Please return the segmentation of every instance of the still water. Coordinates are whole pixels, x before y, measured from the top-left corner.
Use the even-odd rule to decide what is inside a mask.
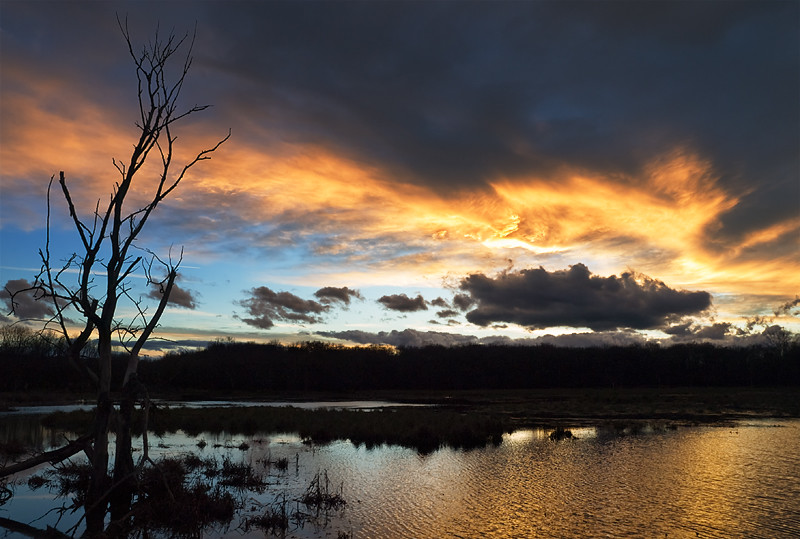
[[[442,449],[427,455],[395,446],[369,449],[343,442],[311,447],[292,434],[251,436],[175,433],[161,438],[151,436],[151,454],[168,455],[197,454],[243,460],[254,465],[286,457],[289,468],[261,467],[270,484],[265,493],[244,492],[245,515],[258,515],[278,497],[294,500],[302,494],[315,474],[326,473],[332,489],[341,490],[347,506],[290,528],[285,537],[336,537],[340,533],[356,538],[605,537],[800,537],[800,419],[738,421],[724,426],[701,426],[623,436],[611,435],[593,427],[571,427],[576,439],[550,441],[547,429],[521,430],[505,436],[500,445],[469,451]],[[60,503],[44,489],[31,492],[23,482],[17,486],[14,498],[0,509],[0,516],[30,523]],[[208,537],[264,537],[263,531],[243,531],[235,521],[226,529],[210,530]],[[39,529],[55,522],[56,512],[33,522]],[[65,530],[81,515],[64,515],[58,527]],[[1,528],[0,537],[15,537]],[[207,443],[202,450],[196,445],[201,438]]]

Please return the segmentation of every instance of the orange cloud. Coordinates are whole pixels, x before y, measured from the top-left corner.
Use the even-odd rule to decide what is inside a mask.
[[[785,236],[792,236],[796,245],[800,248],[800,217],[777,223],[766,228],[754,231],[747,234],[741,243],[736,246],[736,252],[737,254],[746,249],[771,243]]]
[[[440,282],[444,276],[504,268],[512,258],[518,266],[537,265],[553,259],[561,269],[570,263],[585,262],[594,272],[620,272],[628,266],[674,285],[732,292],[751,292],[754,285],[777,295],[794,296],[799,284],[786,276],[800,273],[795,256],[741,260],[741,253],[798,233],[800,218],[752,232],[726,250],[709,249],[709,238],[720,225],[720,217],[737,205],[737,197],[718,186],[712,164],[687,151],[677,151],[653,160],[639,177],[608,177],[583,170],[563,170],[551,177],[495,178],[488,188],[446,196],[422,186],[397,181],[376,164],[360,163],[319,145],[280,144],[238,139],[234,128],[233,138],[207,161],[197,164],[168,203],[192,213],[191,228],[208,231],[208,241],[196,248],[213,253],[213,243],[241,231],[225,229],[225,216],[256,226],[272,223],[293,223],[281,241],[298,244],[314,234],[327,238],[313,247],[320,255],[341,257],[342,266],[309,265],[297,279],[319,279],[318,285],[352,284],[354,279],[378,283]],[[105,201],[117,176],[110,158],[127,158],[136,135],[133,119],[89,102],[75,90],[48,79],[37,79],[19,70],[9,70],[2,105],[3,192],[39,190],[42,194],[50,176],[64,169],[84,212],[90,212],[98,199]],[[226,134],[215,125],[205,124],[201,113],[180,129],[175,164],[180,165]],[[141,187],[152,187],[152,177],[143,170]]]
[[[773,283],[769,290],[777,294],[793,293],[785,279],[792,260],[770,260],[749,264],[708,249],[709,235],[715,231],[723,214],[733,208],[739,200],[717,185],[712,165],[686,152],[677,152],[653,161],[640,178],[610,178],[567,170],[556,178],[497,179],[490,190],[446,198],[421,186],[398,183],[384,176],[381,170],[340,157],[321,147],[287,145],[271,153],[237,144],[223,152],[193,180],[193,201],[209,207],[227,203],[218,195],[235,191],[247,204],[231,210],[252,223],[289,219],[301,224],[293,233],[300,242],[305,235],[327,231],[332,240],[318,247],[319,254],[341,256],[349,266],[308,268],[309,273],[318,272],[321,282],[405,283],[438,280],[449,274],[498,270],[512,257],[520,265],[541,263],[542,257],[559,256],[558,260],[573,262],[603,260],[612,273],[631,267],[677,286],[746,291],[755,284]],[[783,223],[748,236],[737,249],[765,242],[794,230],[797,224]],[[413,246],[414,253],[381,252],[374,244]]]
[[[520,240],[536,244],[576,247],[595,241],[606,241],[613,238],[631,238],[678,252],[698,248],[708,228],[720,215],[734,206],[737,201],[717,188],[710,173],[710,166],[694,158],[679,154],[666,161],[654,164],[639,181],[630,180],[626,182],[583,174],[567,173],[561,179],[500,181],[493,184],[497,193],[521,218],[515,235]]]

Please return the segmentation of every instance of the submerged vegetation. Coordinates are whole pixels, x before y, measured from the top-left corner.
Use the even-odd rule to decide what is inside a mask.
[[[109,524],[107,531],[115,537],[199,537],[209,532],[224,532],[233,525],[244,531],[256,528],[269,535],[283,536],[293,527],[301,527],[307,522],[326,525],[331,514],[343,510],[347,503],[343,494],[343,484],[333,487],[326,471],[318,471],[300,496],[290,497],[284,492],[276,493],[272,501],[259,508],[251,497],[253,493],[262,493],[270,486],[263,468],[243,462],[235,462],[228,458],[200,457],[194,453],[177,457],[165,457],[138,468],[135,479],[136,491],[128,512]],[[70,461],[27,479],[28,488],[34,491],[47,487],[54,495],[69,501],[57,511],[61,514],[77,511],[87,503],[86,496],[92,470],[89,464]],[[62,536],[54,529],[49,529],[46,536]],[[66,531],[66,536],[78,531],[77,525]],[[340,531],[337,537],[350,537],[347,533]],[[236,516],[240,513],[245,514],[237,521]]]
[[[297,527],[301,527],[307,522],[318,523],[322,520],[323,528],[331,514],[343,510],[347,503],[343,496],[343,487],[341,483],[338,489],[332,490],[327,471],[322,471],[315,474],[305,491],[300,497],[292,499],[284,493],[279,494],[256,515],[245,518],[242,527],[246,532],[253,528],[257,528],[268,534],[283,537],[293,524]],[[343,539],[351,537],[346,532],[338,531],[337,538]],[[305,511],[300,508],[301,504],[305,507]],[[290,508],[293,501],[294,509]]]
[[[221,466],[213,459],[201,459],[190,455],[183,458],[165,458],[139,469],[136,475],[136,490],[134,499],[127,513],[117,521],[112,523],[109,529],[119,536],[134,535],[146,536],[153,532],[161,532],[173,537],[194,537],[204,530],[230,523],[243,502],[234,496],[230,487],[237,486],[241,488],[263,488],[266,483],[247,466],[234,465],[228,461],[223,461]],[[71,512],[83,506],[91,474],[91,465],[68,462],[44,473],[30,477],[27,485],[33,490],[45,487],[49,488],[60,497],[71,498],[71,505],[62,509]]]

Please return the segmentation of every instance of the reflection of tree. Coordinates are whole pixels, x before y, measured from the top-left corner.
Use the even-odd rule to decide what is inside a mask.
[[[102,532],[107,505],[117,499],[129,502],[134,472],[131,443],[131,417],[135,402],[147,396],[137,377],[139,353],[155,329],[165,309],[176,279],[181,257],[162,257],[137,245],[137,239],[157,206],[174,191],[190,169],[200,161],[205,160],[229,138],[230,133],[210,148],[201,151],[179,169],[173,167],[175,136],[172,130],[178,121],[208,107],[196,105],[184,110],[178,108],[178,100],[191,65],[193,38],[157,35],[139,52],[135,51],[127,24],[119,24],[135,66],[138,80],[139,134],[128,162],[113,160],[118,176],[106,206],[100,199],[89,216],[81,216],[62,170],[58,182],[81,248],[62,263],[51,256],[50,215],[52,179],[48,189],[47,242],[40,252],[42,268],[31,287],[11,294],[12,309],[17,294],[33,292],[37,300],[50,303],[53,313],[44,328],[57,331],[64,340],[63,355],[85,373],[97,388],[97,406],[90,444],[85,448],[93,469],[86,504],[86,523],[89,536]],[[112,387],[112,344],[116,338],[122,343],[127,359],[122,383],[113,477],[109,476],[108,440],[113,408]],[[139,269],[143,271],[149,283],[160,288],[160,299],[152,312],[134,292],[130,277]],[[85,352],[90,339],[96,337],[99,359],[95,369],[87,362]],[[188,51],[173,80],[169,73],[173,56],[186,44]],[[131,320],[119,317],[121,305],[132,306],[136,314]],[[76,314],[82,328],[76,333],[69,328]],[[153,187],[149,192],[142,182],[146,178]]]

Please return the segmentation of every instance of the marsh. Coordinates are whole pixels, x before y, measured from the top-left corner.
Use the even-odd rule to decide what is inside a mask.
[[[231,520],[208,524],[200,531],[203,537],[261,537],[272,534],[289,537],[544,537],[621,535],[726,537],[734,534],[752,537],[788,537],[800,533],[800,420],[751,414],[703,423],[695,421],[567,420],[557,426],[508,425],[509,415],[494,416],[500,434],[487,433],[484,443],[459,448],[444,441],[432,449],[387,442],[366,443],[334,433],[324,443],[296,431],[276,432],[249,421],[206,430],[196,427],[194,415],[189,412],[187,428],[167,428],[149,433],[149,453],[156,459],[198,457],[204,462],[244,464],[263,480],[263,485],[233,489],[238,511]],[[43,472],[36,470],[14,480],[14,497],[0,509],[0,516],[44,528],[49,525],[65,531],[80,521],[81,511],[59,513],[58,508],[72,504],[70,497],[60,498],[51,486],[28,481]],[[43,449],[59,443],[64,430],[51,421],[25,422],[23,413],[3,417],[3,441],[21,437],[23,428],[31,428],[25,440]],[[311,484],[321,479],[344,503],[323,511],[315,511],[299,502]],[[366,408],[373,411],[339,410],[360,417],[378,412],[419,419],[437,407]],[[286,528],[272,530],[252,525],[275,513],[276,507],[287,511]],[[225,407],[230,417],[265,409],[251,404],[240,408]],[[301,408],[275,408],[292,416],[303,417]],[[550,436],[559,429],[571,432],[569,439]],[[216,408],[194,408],[213,417]]]

